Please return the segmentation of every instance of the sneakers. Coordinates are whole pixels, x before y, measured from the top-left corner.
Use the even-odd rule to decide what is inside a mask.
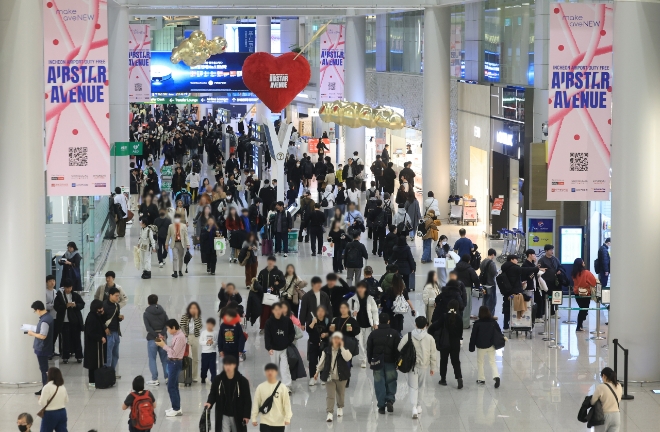
[[[537,318],[535,321],[535,323],[543,323],[545,322],[543,318]]]
[[[412,411],[412,419],[418,419],[418,412],[416,407],[414,407]]]
[[[418,414],[421,414],[422,412],[422,407],[423,406],[419,405],[416,407],[417,409]]]
[[[95,388],[95,383],[90,383],[87,385],[91,388]]]
[[[160,262],[162,263],[159,263],[159,268],[163,268],[164,267],[164,263]]]
[[[447,386],[447,382],[445,378],[443,378],[437,383],[442,386]]]
[[[171,417],[182,416],[182,411],[180,410],[176,410],[170,409],[165,412],[166,417]]]
[[[363,360],[361,363],[361,368],[366,368],[366,360]]]
[[[289,254],[285,253],[284,252],[283,257],[287,258],[285,257],[288,257],[288,255]]]
[[[331,413],[327,413],[326,422],[331,423],[333,420],[333,414]]]
[[[495,388],[499,388],[500,386],[500,379],[501,378],[497,377],[495,378],[494,379],[495,383],[494,386]]]
[[[483,380],[478,380],[476,381],[477,385],[485,385],[485,381]]]
[[[343,408],[337,408],[337,417],[342,417],[343,415]]]
[[[244,352],[240,353],[239,354],[239,360],[240,362],[244,362],[246,359],[246,353]]]
[[[321,385],[324,386],[326,385],[326,382],[322,381],[321,380]]]
[[[150,380],[145,383],[146,385],[155,386],[159,386],[159,381],[157,380]]]
[[[116,380],[117,380],[121,379],[121,376],[119,375],[117,375],[115,376]]]
[[[259,335],[263,335],[264,331],[264,329],[260,329],[259,334]]]
[[[393,411],[393,402],[391,401],[386,401],[386,407],[388,412],[392,413]]]
[[[316,384],[316,382],[314,378],[311,378],[309,382],[309,386],[315,386]]]

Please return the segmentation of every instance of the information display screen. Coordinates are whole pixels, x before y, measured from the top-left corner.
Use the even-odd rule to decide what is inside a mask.
[[[243,63],[250,53],[225,53],[211,56],[204,64],[190,68],[184,63],[173,64],[170,60],[171,53],[167,51],[152,51],[151,56],[151,79],[152,93],[179,93],[206,92],[249,91],[242,80],[242,71]]]
[[[583,257],[583,227],[560,227],[560,262],[562,265],[567,264],[573,264],[575,259]]]

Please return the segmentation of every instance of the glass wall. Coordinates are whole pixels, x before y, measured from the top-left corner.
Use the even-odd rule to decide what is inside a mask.
[[[367,16],[366,21],[366,41],[365,64],[367,70],[376,70],[376,16]]]
[[[398,13],[388,14],[387,21],[388,46],[387,55],[387,70],[391,72],[398,72],[418,74],[422,73],[423,22],[423,11],[414,11],[412,12]]]
[[[465,78],[465,5],[456,5],[451,7],[451,29],[450,48],[452,65],[451,66],[451,76],[458,78]]]

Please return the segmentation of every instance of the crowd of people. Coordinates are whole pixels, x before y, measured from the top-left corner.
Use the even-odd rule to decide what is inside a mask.
[[[172,248],[173,278],[181,278],[191,247],[199,247],[199,256],[209,275],[216,275],[218,240],[229,250],[229,265],[235,263],[245,267],[245,290],[242,295],[236,284],[223,282],[218,293],[219,308],[203,321],[202,306],[193,300],[178,319],[170,317],[153,293],[143,314],[150,377],[137,376],[121,409],[130,409],[129,431],[146,430],[155,422],[156,400],[147,388],[159,386],[159,362],[172,406],[164,412],[167,417],[183,416],[179,386],[211,381],[205,410],[215,409],[215,431],[244,431],[250,422],[264,431],[283,431],[293,418],[290,396],[294,379],[308,380],[308,385],[326,387],[326,422],[342,417],[353,366],[372,370],[377,409],[380,414],[393,413],[399,372],[407,375],[412,419],[422,414],[419,392],[430,376],[439,375],[438,385],[446,386],[449,361],[458,390],[464,387],[460,355],[465,330],[470,328],[469,351],[477,351],[477,386],[486,384],[484,365],[487,360],[495,389],[502,385],[494,353],[507,343],[502,331],[509,328],[510,296],[527,293],[544,298],[543,289],[563,276],[550,244],[537,264],[534,252],[529,250],[526,262],[518,266],[518,256],[509,256],[501,271],[508,284],[500,284],[493,248],[484,261],[463,228],[453,248],[441,230],[439,202],[431,191],[420,206],[415,190],[415,174],[407,162],[397,176],[386,147],[369,168],[373,179],[366,188],[366,166],[357,152],[336,169],[320,145],[316,163],[305,153],[298,155],[295,130],[288,150],[286,203],[277,199],[277,180],[258,179],[244,137],[252,138],[252,123],[245,129],[241,121],[238,136],[210,118],[195,119],[195,115],[172,106],[156,107],[154,114],[136,111],[130,139],[143,142],[144,153],[132,169],[130,200],[118,189],[113,199],[119,237],[124,236],[129,212],[138,213],[140,225],[136,259],[145,280],[151,277],[152,253],[156,252],[160,269],[165,265]],[[58,292],[52,276],[47,277],[46,302],[37,299],[31,307],[40,318],[35,331],[29,331],[42,375],[43,388],[37,393],[45,410],[41,431],[66,431],[66,405],[68,398],[61,372],[47,362],[59,355],[66,364],[72,356],[88,370],[89,387],[106,388],[109,370],[112,383],[121,378],[118,374],[121,327],[128,298],[116,281],[114,271],[106,272],[106,282],[95,289],[87,317],[83,320],[84,302],[71,279],[64,279]],[[333,269],[323,280],[317,275],[306,281],[299,277],[292,263],[278,269],[278,258],[288,255],[289,233],[298,222],[300,244],[310,243],[311,256],[321,255],[323,243],[329,243]],[[270,361],[264,368],[265,380],[252,392],[249,380],[238,371],[247,356],[247,322],[257,323]],[[422,290],[423,310],[418,312],[410,298],[418,265],[409,243],[418,235],[423,239],[422,264],[432,262],[432,250],[436,257],[456,260],[455,269],[443,267],[429,271]],[[586,294],[597,281],[577,259],[572,273],[576,294]],[[484,290],[485,296],[476,318],[471,316],[472,290]],[[378,278],[368,263],[374,256],[383,260],[387,270]],[[201,175],[205,151],[207,164],[215,174],[215,184]],[[502,297],[503,326],[495,315],[498,284]],[[611,371],[603,370],[604,382],[620,389]],[[593,395],[613,409],[607,390]],[[17,424],[30,428],[32,417],[22,413]],[[404,334],[404,320],[411,315],[413,330]],[[225,162],[223,140],[229,141],[232,152]],[[298,201],[300,207],[293,217],[286,208]],[[371,257],[368,250],[364,235],[372,242]],[[587,314],[580,314],[578,332]],[[259,257],[267,259],[259,271]],[[308,333],[305,347],[298,343]],[[71,249],[67,261],[76,260]]]

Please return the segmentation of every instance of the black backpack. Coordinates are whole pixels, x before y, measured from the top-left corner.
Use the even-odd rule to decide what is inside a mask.
[[[422,237],[426,235],[428,231],[428,228],[427,228],[424,220],[420,220],[419,225],[418,223],[417,235],[420,237]]]
[[[192,166],[192,171],[195,173],[200,173],[201,171],[201,164],[198,160],[194,160]]]
[[[378,282],[371,278],[367,279],[365,278],[364,280],[367,285],[367,291],[368,295],[372,296],[376,302],[377,303],[378,303],[381,295],[381,293],[378,289]]]
[[[408,334],[408,340],[400,352],[396,363],[397,369],[403,373],[407,373],[413,370],[415,366],[416,362],[416,350],[412,341],[412,337],[410,331]]]
[[[375,227],[380,228],[385,227],[386,223],[386,214],[385,210],[383,210],[376,216],[373,223]]]
[[[399,235],[403,235],[403,233],[407,233],[411,231],[412,227],[407,214],[406,215],[403,221],[398,224],[397,225],[397,232]]]
[[[329,202],[328,204],[327,196],[326,196],[322,198],[321,205],[323,207],[328,207]]]
[[[491,262],[492,264],[492,260],[488,259],[484,261],[484,265],[482,268],[480,265],[481,271],[479,275],[479,281],[481,285],[488,285],[488,267],[489,269]]]
[[[349,262],[354,263],[352,262],[360,261],[362,257],[362,255],[360,251],[357,247],[349,247],[347,251],[346,252],[346,261]]]
[[[475,250],[471,255],[470,265],[475,271],[479,269],[481,264],[482,259],[481,256],[480,252],[479,252]]]
[[[390,201],[386,201],[384,207],[383,206],[383,211],[385,214],[386,220],[386,224],[390,224],[392,220],[392,209],[390,203]]]
[[[505,273],[500,273],[496,278],[496,282],[501,293],[503,297],[505,297],[509,295],[513,290],[513,289],[508,278]]]

